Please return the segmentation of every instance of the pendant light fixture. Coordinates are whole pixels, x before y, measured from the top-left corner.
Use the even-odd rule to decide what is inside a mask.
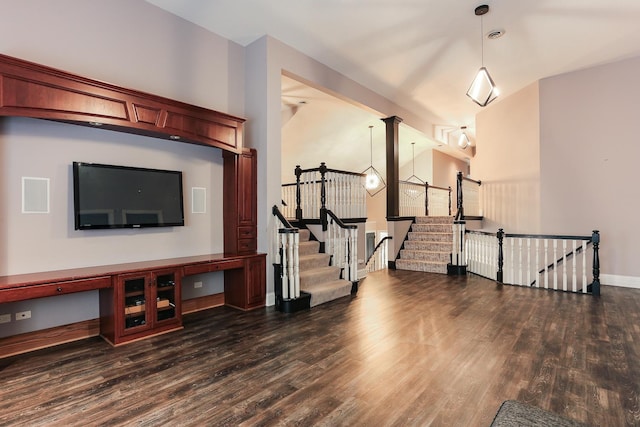
[[[483,21],[482,16],[489,12],[489,5],[481,5],[475,8],[475,15],[481,17],[481,56],[482,58],[481,67],[475,77],[467,93],[467,95],[475,102],[482,107],[484,107],[497,98],[499,92],[495,84],[488,71],[484,66],[484,44]]]
[[[373,148],[372,137],[372,132],[373,126],[371,125],[369,126],[370,132],[370,166],[361,173],[365,175],[365,188],[371,197],[375,195],[386,187],[385,182],[379,172],[374,168],[372,164],[373,156],[372,152]]]
[[[467,126],[463,126],[459,129],[461,129],[461,133],[458,140],[458,144],[460,148],[465,149],[470,145],[470,140],[466,132]]]
[[[415,174],[415,142],[412,142],[412,175],[405,181],[412,184],[418,184],[424,186],[425,182],[419,178]],[[405,189],[405,193],[410,197],[415,198],[419,196],[423,191],[416,189],[416,185],[410,185]]]

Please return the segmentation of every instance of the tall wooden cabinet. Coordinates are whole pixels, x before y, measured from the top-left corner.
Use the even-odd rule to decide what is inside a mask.
[[[257,156],[255,149],[245,149],[239,155],[229,152],[223,152],[224,164],[224,241],[224,254],[252,254],[257,250]]]

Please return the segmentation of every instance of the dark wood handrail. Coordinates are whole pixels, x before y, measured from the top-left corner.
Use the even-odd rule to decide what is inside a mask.
[[[272,208],[272,214],[278,218],[285,227],[285,229],[296,229],[284,216],[276,205],[275,204]]]
[[[573,250],[558,259],[553,263],[550,264],[538,271],[538,274],[542,274],[546,271],[554,269],[556,265],[563,263],[564,259],[569,259],[576,255],[580,254],[583,250],[582,246],[576,249],[575,252]],[[587,249],[591,243],[591,237],[587,243]],[[532,288],[536,283],[536,279],[530,285]],[[579,240],[578,238],[574,240]]]
[[[331,217],[338,226],[344,229],[357,229],[357,225],[347,225],[330,210],[326,208],[326,213]]]
[[[462,180],[463,180],[475,183],[480,186],[481,184],[481,180],[475,180],[471,178],[463,176],[462,175]]]
[[[435,189],[450,192],[451,188],[440,187],[426,183],[417,183],[409,181],[404,180],[400,180],[399,182],[405,184],[422,187],[426,187],[429,189]]]
[[[386,240],[390,240],[394,237],[390,236],[386,236],[382,238],[375,247],[371,254],[367,259],[365,263],[366,266],[373,257],[377,251],[382,245]]]
[[[341,173],[342,174],[355,176],[366,177],[366,174],[348,171],[338,170],[337,169],[325,168],[325,172]],[[304,169],[300,169],[301,174],[302,173],[311,172],[320,172],[320,167],[316,168]]]
[[[592,238],[592,236],[582,236],[560,235],[529,234],[518,234],[504,233],[504,238],[522,238],[545,239],[568,240],[585,240],[590,241]],[[478,234],[485,235],[496,236],[496,232],[490,232],[479,230],[468,230],[468,229],[464,232],[471,234]]]

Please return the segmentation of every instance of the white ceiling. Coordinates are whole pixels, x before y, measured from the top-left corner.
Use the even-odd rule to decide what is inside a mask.
[[[491,7],[482,20],[485,35],[495,29],[505,30],[505,36],[494,40],[484,39],[484,63],[501,91],[501,97],[505,97],[542,78],[579,69],[640,55],[640,0],[474,0],[146,0],[151,3],[235,42],[246,45],[267,34],[285,43],[410,110],[436,116],[442,125],[458,127],[466,125],[473,129],[475,116],[481,109],[464,94],[481,63],[481,18],[474,14],[475,7],[484,3]],[[353,121],[350,132],[340,136],[340,141],[364,140],[368,165],[368,123],[382,128],[382,122],[370,115]],[[296,113],[295,120],[299,120],[314,104],[310,102]],[[292,98],[284,97],[283,103],[293,104]],[[326,113],[326,120],[340,120]],[[311,97],[313,92],[299,96]],[[298,142],[304,137],[296,135]]]

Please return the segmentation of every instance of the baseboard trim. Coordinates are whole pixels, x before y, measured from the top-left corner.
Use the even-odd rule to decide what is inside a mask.
[[[0,339],[0,358],[4,358],[70,342],[98,336],[100,332],[100,319],[93,319],[56,327],[20,334]]]
[[[182,301],[182,314],[187,314],[220,306],[222,306],[225,304],[224,293],[216,293],[218,294],[213,294],[194,298]]]
[[[274,291],[266,294],[266,306],[274,306],[276,300]]]
[[[98,318],[51,328],[0,338],[0,358],[4,358],[33,351],[100,335],[100,319]],[[186,314],[207,309],[224,305],[224,293],[219,293],[182,301],[182,314]]]
[[[640,277],[630,276],[615,275],[605,274],[601,274],[600,277],[600,281],[602,285],[614,286],[623,287],[629,288],[640,289]]]

